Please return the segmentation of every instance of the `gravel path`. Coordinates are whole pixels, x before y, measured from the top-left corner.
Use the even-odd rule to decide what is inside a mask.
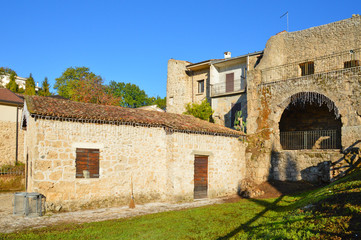
[[[14,216],[12,203],[13,197],[13,193],[0,193],[0,232],[7,233],[18,231],[27,228],[36,228],[59,224],[72,222],[76,223],[101,221],[113,219],[126,218],[135,216],[161,212],[178,210],[182,209],[198,207],[207,205],[218,204],[225,202],[225,199],[207,199],[197,200],[193,202],[176,204],[164,203],[150,203],[142,205],[136,205],[136,209],[131,209],[127,206],[119,207],[105,208],[93,210],[89,210],[51,214],[46,215],[42,217],[32,217]]]

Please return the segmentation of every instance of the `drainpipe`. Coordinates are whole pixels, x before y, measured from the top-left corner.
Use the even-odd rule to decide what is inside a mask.
[[[15,161],[15,165],[19,164],[18,163],[18,131],[19,133],[18,124],[19,126],[18,122],[19,124],[18,120],[19,116],[18,118],[19,112],[19,105],[17,105],[16,120],[16,150]]]
[[[192,77],[191,79],[192,83],[192,103],[194,103],[194,90],[193,75],[194,75],[193,71],[190,71],[190,73]]]

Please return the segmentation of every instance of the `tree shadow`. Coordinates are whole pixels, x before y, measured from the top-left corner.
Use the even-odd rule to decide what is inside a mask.
[[[274,201],[274,202],[266,204],[266,201],[259,200],[257,203],[259,204],[261,202],[265,207],[266,208],[257,214],[251,219],[245,223],[241,225],[226,235],[219,238],[217,240],[228,239],[234,236],[242,230],[248,229],[252,223],[253,223],[263,216],[266,213],[276,207],[278,203],[282,200],[284,196],[283,195],[279,197]],[[252,201],[256,202],[255,199],[249,199],[247,200]]]

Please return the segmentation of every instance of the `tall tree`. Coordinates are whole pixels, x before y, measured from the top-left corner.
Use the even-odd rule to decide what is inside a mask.
[[[14,72],[13,71],[10,75],[10,80],[8,84],[7,83],[6,88],[15,93],[17,93],[19,91],[19,87],[17,83],[16,82],[16,73]]]
[[[142,90],[136,85],[135,84],[119,82],[111,81],[109,86],[108,87],[108,91],[115,96],[120,98],[122,99],[119,105],[125,107],[135,108],[148,105],[152,103],[152,99],[148,97],[144,90]]]
[[[39,90],[39,95],[42,96],[50,96],[51,94],[49,88],[50,86],[48,82],[48,78],[46,76],[44,80],[42,83],[42,88],[43,89]]]
[[[10,68],[4,67],[0,67],[0,75],[4,75],[9,74],[9,75],[14,74],[16,77],[17,75],[17,73],[13,70]]]
[[[35,82],[33,78],[31,72],[30,75],[28,79],[27,78],[25,86],[25,90],[24,94],[29,95],[35,95]]]
[[[83,102],[100,104],[107,105],[118,105],[122,98],[114,96],[106,91],[106,86],[103,85],[103,80],[98,76],[93,76],[89,76],[81,79],[77,81],[75,85],[73,90],[73,94],[70,99],[76,101]]]
[[[69,67],[64,71],[60,77],[55,79],[56,83],[55,83],[54,87],[59,95],[64,97],[70,99],[73,97],[74,93],[74,89],[77,85],[81,79],[94,79],[92,78],[97,77],[101,78],[101,77],[94,74],[94,73],[90,72],[90,69],[86,67]]]

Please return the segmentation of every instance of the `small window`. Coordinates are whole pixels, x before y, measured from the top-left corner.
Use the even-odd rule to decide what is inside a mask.
[[[204,93],[204,80],[200,80],[199,82],[198,80],[198,93]]]
[[[302,63],[299,65],[301,69],[301,76],[304,76],[314,74],[314,62],[304,62],[306,63]]]
[[[350,68],[360,66],[359,60],[352,60],[344,62],[344,68]]]
[[[76,151],[76,178],[99,178],[99,149],[95,149],[77,148]]]

